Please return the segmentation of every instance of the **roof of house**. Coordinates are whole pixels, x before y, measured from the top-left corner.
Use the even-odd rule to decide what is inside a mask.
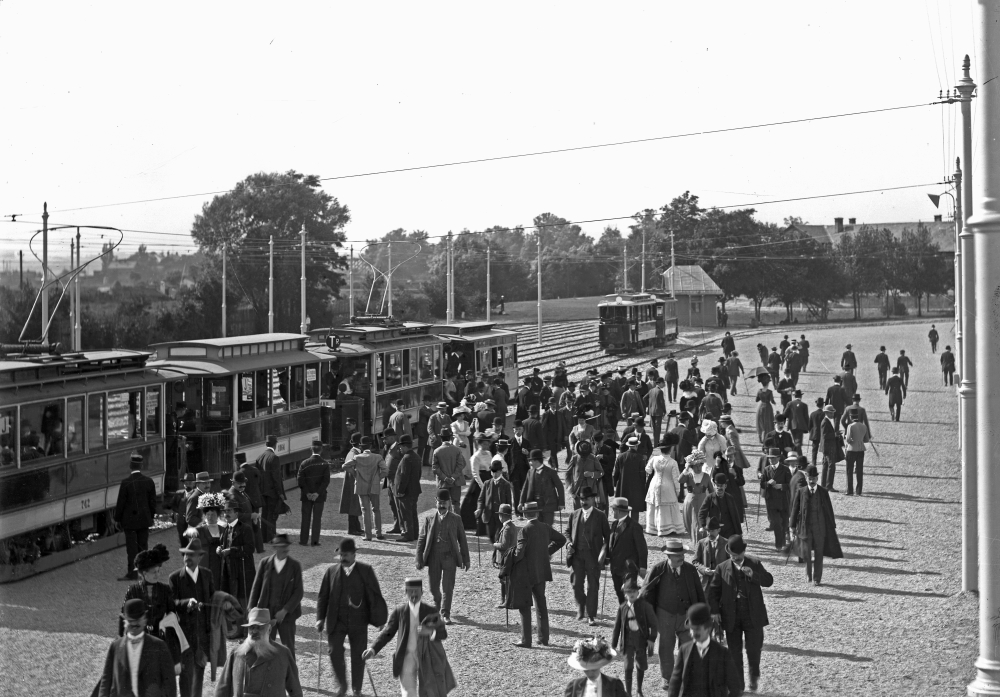
[[[940,222],[934,221],[915,221],[913,222],[845,224],[842,232],[838,233],[835,225],[794,224],[785,229],[794,229],[821,243],[836,244],[842,235],[854,233],[864,226],[873,227],[879,229],[888,229],[898,241],[901,237],[904,229],[916,232],[918,226],[922,225],[927,228],[930,233],[931,241],[937,244],[941,251],[951,253],[955,252],[955,223],[951,221]]]
[[[676,266],[677,273],[674,288],[675,294],[723,295],[724,293],[720,286],[698,265],[680,265]],[[663,272],[664,288],[669,290],[671,286],[672,267]]]

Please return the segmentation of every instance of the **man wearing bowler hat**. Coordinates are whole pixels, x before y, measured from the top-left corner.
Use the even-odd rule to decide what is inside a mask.
[[[449,489],[440,489],[437,493],[436,511],[426,516],[421,527],[416,548],[416,567],[418,571],[427,566],[432,595],[446,624],[451,624],[451,613],[457,567],[461,567],[463,571],[469,571],[470,559],[466,535],[461,516],[452,511],[452,499]]]
[[[724,472],[719,472],[714,475],[715,491],[706,496],[698,513],[698,523],[701,528],[706,529],[709,520],[714,517],[718,519],[721,525],[721,534],[726,540],[730,536],[740,531],[742,518],[739,511],[739,507],[733,494],[728,491],[729,475]]]
[[[484,483],[479,495],[477,503],[476,518],[484,523],[491,543],[496,542],[501,526],[499,512],[502,505],[513,505],[512,486],[502,475],[504,461],[500,455],[495,455],[490,465],[491,477]]]
[[[168,581],[177,611],[179,625],[190,647],[181,654],[181,669],[179,687],[180,697],[201,697],[205,666],[208,662],[210,653],[211,603],[217,584],[209,569],[199,565],[204,552],[200,538],[193,537],[186,546],[178,551],[182,554],[184,566],[170,574]]]
[[[652,605],[656,613],[659,638],[658,651],[663,688],[666,689],[673,670],[675,644],[679,642],[683,645],[689,638],[685,622],[688,610],[693,604],[705,602],[705,593],[696,568],[684,559],[686,551],[681,540],[668,540],[665,547],[666,559],[650,567],[640,595]]]
[[[743,651],[745,646],[749,671],[749,690],[756,691],[760,677],[760,660],[764,637],[764,628],[769,623],[761,588],[773,585],[773,577],[756,558],[746,555],[746,544],[740,534],[729,537],[727,548],[730,559],[720,564],[709,586],[707,595],[713,618],[725,630],[727,644],[737,668],[737,675],[741,690],[744,684],[743,669]]]
[[[121,615],[125,630],[125,635],[114,640],[109,648],[97,693],[101,697],[117,697],[121,695],[172,697],[176,694],[176,681],[173,663],[167,644],[160,639],[146,632],[147,620],[147,605],[141,597],[125,601]]]
[[[311,446],[312,455],[300,464],[297,476],[301,497],[301,515],[300,544],[305,545],[310,541],[309,537],[311,521],[311,546],[319,546],[319,542],[323,511],[331,478],[330,463],[323,459],[321,455],[323,444],[321,440],[314,439]]]
[[[134,451],[130,457],[130,474],[120,485],[114,512],[114,519],[125,533],[127,556],[126,574],[118,580],[138,581],[138,573],[134,567],[135,556],[140,552],[148,549],[149,528],[153,525],[153,515],[156,509],[156,494],[154,481],[142,473],[143,456]]]
[[[822,581],[824,556],[835,559],[844,557],[836,530],[836,522],[829,494],[823,487],[818,485],[818,472],[816,466],[810,466],[806,472],[807,485],[796,490],[792,501],[790,525],[799,543],[800,556],[805,557],[806,565],[807,579],[818,586]]]
[[[246,478],[246,494],[251,504],[251,524],[254,532],[255,552],[259,554],[264,552],[263,526],[261,513],[263,502],[261,491],[261,483],[262,475],[255,462],[248,462],[245,453],[236,453],[235,458],[236,465]]]
[[[900,376],[898,367],[892,367],[892,375],[887,379],[884,391],[888,396],[888,404],[891,420],[899,422],[901,415],[901,409],[906,393],[906,389],[903,380]]]
[[[569,541],[567,545],[566,562],[571,569],[571,581],[577,606],[577,620],[583,620],[585,612],[590,626],[595,626],[598,608],[600,576],[607,557],[610,529],[606,515],[595,507],[596,492],[589,486],[584,486],[577,494],[581,507],[573,511],[567,523],[565,533]],[[587,587],[585,593],[584,588],[585,582]]]
[[[247,629],[248,637],[229,654],[216,688],[215,697],[248,697],[256,694],[262,697],[301,697],[302,691],[294,658],[286,647],[271,642],[267,630],[271,620],[269,610],[262,608],[252,608],[247,623],[242,626]]]
[[[775,549],[784,550],[788,536],[788,521],[789,517],[791,472],[785,464],[784,459],[787,455],[775,449],[771,449],[768,457],[769,463],[764,469],[760,480],[761,492],[765,500],[767,515],[771,528],[774,532],[775,542]],[[796,457],[794,453],[789,454]]]
[[[447,629],[437,609],[421,601],[423,593],[421,577],[409,577],[404,580],[406,602],[395,607],[383,629],[370,647],[363,652],[362,657],[365,662],[377,655],[395,635],[396,645],[392,659],[392,675],[399,681],[402,697],[416,697],[420,694],[432,694],[431,687],[437,687],[439,691],[433,694],[446,694],[457,685],[440,642],[447,638]],[[428,654],[437,658],[426,663],[422,661],[418,647],[418,637],[436,646],[428,646]],[[421,671],[424,667],[437,670],[431,675]]]
[[[694,640],[681,647],[669,682],[668,697],[736,697],[742,693],[741,680],[728,648],[712,639],[713,621],[709,605],[699,602],[688,609],[686,623]]]
[[[824,418],[820,427],[820,442],[819,449],[823,456],[822,467],[822,480],[824,485],[830,491],[838,491],[833,486],[838,456],[838,430],[836,424],[837,413],[833,405],[827,404],[824,408]]]
[[[881,345],[879,354],[876,355],[874,362],[877,366],[879,378],[879,389],[884,389],[891,364],[891,360],[886,353],[886,347]]]
[[[861,394],[854,394],[852,397],[852,405],[847,407],[841,419],[840,424],[846,431],[852,422],[852,414],[858,414],[858,420],[866,427],[866,433],[865,442],[871,441],[871,429],[866,409],[860,405],[861,399]]]
[[[538,518],[549,525],[553,524],[556,511],[564,508],[565,496],[565,491],[562,483],[554,469],[543,466],[543,452],[539,449],[533,449],[530,454],[529,461],[531,468],[521,492],[518,509],[523,510],[529,502],[535,503]]]
[[[506,607],[519,610],[522,625],[521,640],[514,645],[523,648],[531,648],[531,606],[535,604],[538,626],[538,643],[547,647],[549,640],[548,610],[545,593],[546,583],[553,580],[550,557],[566,544],[566,538],[539,518],[539,506],[535,501],[529,501],[523,505],[523,512],[528,521],[521,530],[516,543]]]
[[[842,369],[846,371],[852,371],[856,370],[858,363],[855,354],[853,353],[851,344],[847,344],[840,363]]]
[[[290,543],[287,534],[278,534],[272,540],[273,554],[262,559],[258,567],[248,602],[249,607],[266,608],[271,613],[272,621],[270,636],[272,642],[276,635],[280,636],[281,643],[288,648],[294,658],[295,648],[296,619],[301,616],[301,602],[304,592],[301,564],[288,555]]]
[[[449,427],[444,427],[439,434],[439,444],[432,453],[432,471],[437,481],[438,489],[448,489],[452,501],[460,501],[462,488],[465,482],[468,459],[464,449],[453,444],[453,430]]]
[[[348,537],[342,540],[339,546],[339,562],[327,568],[321,582],[316,609],[316,630],[321,633],[327,629],[329,652],[334,674],[338,682],[340,695],[346,694],[347,688],[344,643],[346,638],[351,644],[351,686],[354,694],[361,694],[364,678],[364,662],[361,656],[367,646],[368,626],[382,627],[388,619],[388,612],[375,572],[370,565],[356,560],[357,551],[355,539]]]
[[[648,548],[641,526],[631,518],[628,500],[623,497],[614,497],[608,502],[613,519],[610,523],[609,550],[607,558],[616,595],[620,605],[625,599],[622,588],[625,577],[631,573],[640,576],[645,576],[648,560]]]
[[[256,464],[261,473],[262,516],[264,520],[263,538],[271,540],[276,532],[276,524],[279,514],[281,501],[286,498],[280,462],[275,450],[277,446],[277,436],[267,434],[265,450],[257,457]]]
[[[626,442],[627,449],[618,455],[615,462],[613,476],[615,487],[614,495],[626,498],[631,508],[630,515],[635,523],[639,523],[639,513],[646,510],[646,474],[645,469],[647,457],[639,451],[640,439],[637,435],[631,435]]]
[[[414,451],[412,437],[404,435],[399,440],[399,449],[402,454],[398,464],[393,484],[400,518],[400,525],[403,534],[397,540],[401,542],[408,542],[417,540],[419,525],[417,507],[418,499],[422,489],[420,481],[421,471],[421,466],[420,456]]]
[[[816,465],[822,433],[822,424],[825,417],[824,410],[825,400],[817,397],[816,402],[817,409],[810,413],[809,420],[809,432],[812,453],[811,464]]]
[[[802,447],[804,436],[809,430],[809,413],[808,406],[803,402],[802,398],[803,394],[801,390],[795,390],[793,394],[793,398],[785,408],[784,413],[786,417],[786,423],[788,428],[791,433],[794,445],[798,454],[802,454]]]
[[[700,574],[703,587],[706,592],[710,583],[716,572],[718,565],[729,558],[726,548],[727,539],[720,537],[721,524],[717,518],[710,518],[706,526],[707,536],[698,541],[696,550],[693,565]]]
[[[513,555],[519,531],[512,519],[514,510],[511,504],[501,504],[498,513],[500,528],[497,534],[497,539],[493,543],[493,567],[503,570],[505,568],[508,555]],[[509,583],[509,576],[503,571],[499,576],[501,587],[501,594],[500,603],[496,608],[502,608],[506,606],[507,591]]]

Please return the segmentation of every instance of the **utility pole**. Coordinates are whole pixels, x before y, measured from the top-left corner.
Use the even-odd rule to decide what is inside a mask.
[[[269,292],[268,297],[269,301],[268,316],[268,333],[274,333],[274,243],[273,234],[269,238]]]
[[[538,345],[542,345],[542,266],[541,243],[541,227],[537,232],[537,341]]]
[[[670,291],[672,300],[676,298],[675,291],[675,281],[676,275],[675,256],[674,233],[672,228],[670,232],[671,252],[671,264],[670,266],[671,270]]]
[[[628,287],[627,275],[628,271],[627,262],[627,241],[623,246],[623,273],[622,292],[626,291]]]
[[[69,299],[70,313],[70,325],[71,329],[70,346],[71,350],[76,351],[77,349],[75,342],[75,332],[71,331],[75,323],[76,314],[75,295],[71,291]],[[72,273],[76,270],[75,263],[75,240],[71,239],[71,247],[70,268]]]
[[[227,262],[228,242],[224,242],[222,257],[222,302],[221,335],[223,339],[227,336]]]
[[[306,323],[306,229],[303,222],[300,233],[301,235],[301,262],[300,285],[300,293],[301,299],[300,306],[300,333],[305,335],[307,330]]]
[[[349,311],[348,322],[352,324],[354,315],[354,304],[353,261],[353,244],[350,247],[349,274]]]
[[[386,282],[388,299],[388,316],[391,318],[393,314],[392,283],[392,243],[390,239],[388,243],[388,258]]]
[[[19,274],[20,288],[24,289],[23,288],[24,284],[23,267],[23,250],[19,250]]]
[[[491,316],[491,277],[490,260],[491,250],[490,241],[487,240],[486,276],[486,320],[490,322]]]
[[[47,347],[48,343],[48,326],[49,322],[48,313],[48,288],[46,287],[48,276],[48,221],[49,215],[47,211],[47,202],[43,203],[43,255],[42,259],[43,273],[41,293],[42,345]]]
[[[446,324],[452,324],[454,320],[453,289],[453,281],[452,232],[449,231],[446,242]]]
[[[641,269],[641,285],[640,292],[645,292],[646,288],[646,229],[644,223],[642,231]]]
[[[76,249],[78,273],[74,276],[74,289],[76,312],[75,321],[73,329],[74,337],[77,351],[82,351],[82,324],[81,320],[82,306],[80,292],[80,275],[82,272],[81,239],[80,228],[76,227]]]
[[[975,208],[966,225],[973,242],[974,293],[984,311],[969,314],[967,308],[963,308],[963,318],[975,323],[976,407],[975,424],[964,427],[976,427],[977,455],[979,630],[979,654],[975,663],[976,677],[966,690],[970,697],[1000,696],[1000,634],[997,623],[1000,612],[1000,506],[996,505],[996,493],[1000,485],[1000,451],[996,446],[1000,432],[1000,367],[996,360],[1000,345],[996,327],[997,289],[1000,285],[1000,139],[995,136],[1000,117],[1000,90],[987,89],[978,94],[978,123],[981,130],[980,153],[966,160],[966,170],[971,172],[977,188],[976,196],[972,197]],[[974,25],[980,41],[977,71],[981,79],[994,74],[1000,62],[1000,0],[979,0],[974,9]],[[963,366],[962,378],[964,383],[968,366]]]

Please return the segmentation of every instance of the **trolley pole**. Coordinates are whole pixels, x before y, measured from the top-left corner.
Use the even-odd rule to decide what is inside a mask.
[[[486,320],[490,322],[491,316],[491,274],[490,262],[491,248],[490,243],[488,240],[487,243],[486,272]]]
[[[223,244],[222,261],[222,295],[221,310],[222,314],[221,319],[221,337],[225,338],[227,334],[227,263],[228,241]]]
[[[82,325],[81,318],[82,306],[80,292],[79,272],[74,278],[74,290],[76,313],[73,331],[77,351],[82,351]],[[76,239],[77,268],[82,267],[81,244],[81,239],[80,228],[77,226]]]
[[[675,279],[676,275],[675,258],[674,233],[672,228],[670,232],[671,252],[671,268],[670,291],[672,299],[676,299],[675,290]]]
[[[300,285],[300,294],[301,298],[300,305],[300,333],[305,334],[307,330],[306,321],[306,229],[303,222],[300,233],[301,235],[301,262]]]
[[[979,656],[975,662],[976,678],[966,689],[969,697],[1000,696],[1000,632],[996,623],[1000,612],[1000,508],[996,504],[996,492],[1000,484],[1000,450],[996,447],[1000,433],[1000,368],[995,360],[1000,347],[996,316],[1000,308],[997,290],[1000,285],[1000,138],[995,137],[996,124],[1000,123],[1000,90],[988,89],[978,94],[981,153],[966,163],[966,170],[973,169],[977,193],[973,200],[975,210],[968,220],[968,228],[973,240],[974,288],[977,299],[982,303],[982,311],[964,316],[975,323],[976,408],[978,472]],[[1000,65],[1000,40],[996,28],[1000,22],[1000,0],[979,0],[975,7],[975,24],[981,44],[978,50],[978,73],[981,77],[995,74],[996,66]]]
[[[641,283],[640,292],[645,292],[646,288],[646,232],[645,225],[644,223],[642,233],[641,265]]]
[[[41,316],[42,346],[48,346],[48,326],[49,322],[48,313],[48,289],[46,286],[48,278],[48,221],[49,215],[47,211],[47,202],[43,203],[43,256],[42,260],[43,272],[41,296]]]
[[[353,267],[353,244],[350,247],[349,274],[349,304],[348,323],[352,323],[354,315],[354,298]]]
[[[268,316],[268,332],[273,334],[274,330],[274,241],[272,234],[269,239],[269,286],[268,297],[269,301]]]
[[[537,341],[538,345],[542,345],[542,266],[541,243],[541,229],[539,228],[537,235],[537,327]]]
[[[388,243],[388,259],[386,285],[388,300],[388,315],[391,319],[393,315],[392,281],[392,245],[391,240]]]

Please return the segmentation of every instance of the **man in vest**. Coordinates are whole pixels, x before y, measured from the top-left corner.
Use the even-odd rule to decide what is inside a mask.
[[[421,527],[416,549],[416,567],[418,571],[427,566],[432,595],[447,625],[452,623],[450,618],[456,575],[456,571],[459,566],[466,572],[470,567],[470,559],[466,536],[461,516],[451,510],[452,501],[450,493],[447,489],[440,489],[437,496],[437,511],[426,516]]]

